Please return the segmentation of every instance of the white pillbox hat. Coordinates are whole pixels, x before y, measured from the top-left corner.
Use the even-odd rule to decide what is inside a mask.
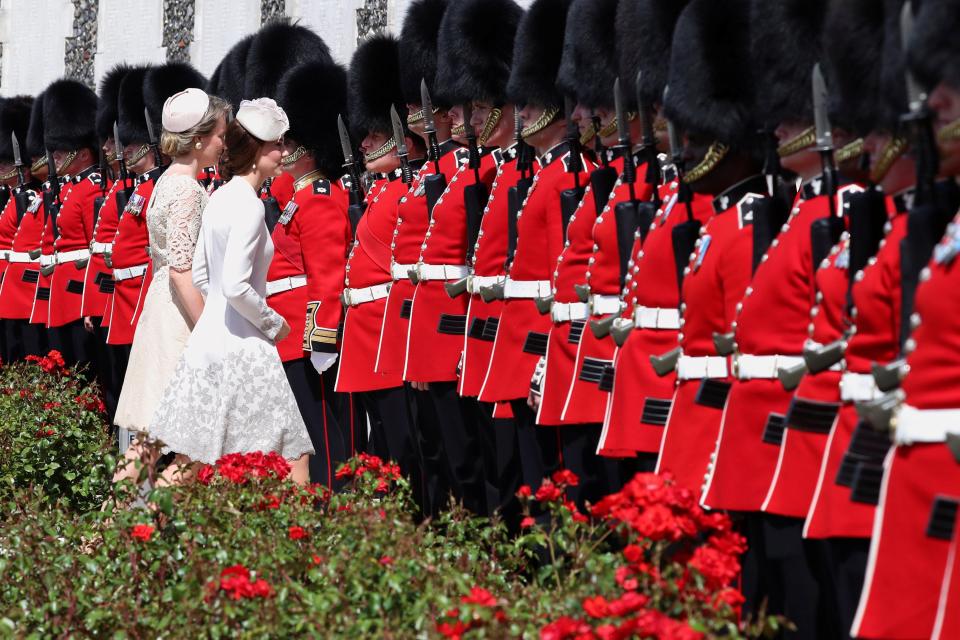
[[[189,88],[168,97],[163,106],[161,122],[164,129],[172,133],[181,133],[187,131],[201,122],[208,109],[210,101],[209,96],[202,90],[195,88]]]
[[[254,100],[245,100],[241,101],[236,118],[246,131],[261,141],[270,142],[278,141],[289,128],[289,120],[285,112],[272,98],[258,98]]]

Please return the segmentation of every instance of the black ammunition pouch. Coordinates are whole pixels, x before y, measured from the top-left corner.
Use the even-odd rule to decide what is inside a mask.
[[[698,240],[701,223],[696,219],[686,221],[675,226],[672,230],[672,240],[678,287],[678,290],[682,290],[683,279],[685,270],[689,264],[690,255],[693,251]]]
[[[810,228],[812,263],[815,270],[821,262],[828,257],[833,246],[837,244],[844,229],[844,222],[842,218],[835,216],[829,216],[815,220]]]
[[[568,225],[583,198],[585,189],[581,188],[569,189],[563,191],[560,195],[560,203],[563,233],[565,237]]]
[[[424,186],[427,203],[428,214],[431,220],[434,208],[446,190],[447,186],[446,176],[438,173],[428,175],[424,179]]]
[[[475,245],[479,236],[480,229],[488,196],[487,189],[483,183],[475,183],[464,188],[464,200],[466,215],[466,237],[467,265],[472,261]]]
[[[597,215],[601,215],[606,205],[618,177],[617,171],[611,167],[607,166],[596,169],[590,175],[590,181],[591,189],[594,195],[594,202]]]
[[[617,235],[620,273],[620,284],[622,289],[628,270],[628,264],[632,257],[635,234],[640,224],[639,203],[631,201],[617,203],[614,210]]]
[[[271,195],[263,199],[262,200],[264,207],[265,222],[269,233],[272,234],[282,214],[279,204],[276,198]]]
[[[779,233],[789,214],[789,208],[782,199],[775,197],[767,197],[755,203],[752,208],[753,219],[752,224],[753,243],[752,260],[752,268],[755,272],[764,255],[773,241]]]

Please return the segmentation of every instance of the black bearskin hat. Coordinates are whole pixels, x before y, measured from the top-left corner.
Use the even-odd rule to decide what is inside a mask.
[[[845,0],[831,3],[825,26],[823,39],[825,71],[829,88],[832,124],[847,129],[855,135],[864,135],[874,127],[877,118],[880,99],[880,61],[883,43],[883,3],[878,0]]]
[[[884,22],[883,49],[881,71],[881,98],[876,126],[891,132],[898,131],[900,124],[900,117],[907,112],[908,108],[905,73],[906,69],[906,54],[905,47],[901,46],[900,23],[901,10],[906,0],[883,0]]]
[[[116,65],[104,75],[99,86],[99,101],[96,122],[96,129],[98,138],[103,141],[113,137],[113,124],[118,118],[118,103],[121,83],[126,74],[132,69],[131,65],[121,63]]]
[[[26,141],[34,97],[22,95],[4,99],[0,104],[0,159],[9,162],[13,161],[14,157],[11,133],[15,133],[20,145],[23,162],[29,166],[30,161],[27,156]]]
[[[619,73],[625,88],[624,92],[631,107],[636,107],[635,81],[638,73],[642,72],[641,85],[644,100],[650,105],[661,104],[669,72],[669,60],[673,35],[677,19],[689,0],[619,0],[615,29],[619,52]]]
[[[755,115],[755,85],[751,76],[749,25],[749,0],[692,0],[682,12],[677,22],[670,59],[669,92],[664,105],[667,117],[687,131],[706,135],[715,140],[734,146],[752,146],[758,128]]]
[[[540,106],[563,107],[564,98],[556,86],[556,77],[561,62],[566,19],[571,0],[535,0],[521,20],[517,33],[512,68],[507,90],[510,101],[519,105],[532,104]]]
[[[781,123],[812,123],[814,119],[812,95],[812,70],[814,65],[821,61],[821,40],[829,0],[752,0],[750,23],[754,80],[758,87],[758,115],[771,130]]]
[[[207,93],[221,97],[232,105],[235,111],[243,95],[243,84],[246,71],[246,58],[255,34],[250,34],[239,41],[229,50],[213,72],[206,89]]]
[[[957,36],[960,31],[960,0],[936,0],[921,3],[915,18],[914,29],[908,47],[908,61],[918,78],[932,88],[942,80],[955,89],[960,90],[960,40]]]
[[[278,20],[263,26],[255,35],[250,44],[246,59],[245,77],[241,99],[255,99],[261,97],[276,97],[278,83],[283,74],[294,67],[310,62],[320,62],[329,64],[333,62],[328,46],[315,32],[305,26],[292,23],[288,20]]]
[[[45,148],[51,150],[63,150],[70,151],[86,148],[99,149],[96,133],[97,96],[90,88],[78,81],[71,79],[62,79],[53,82],[44,90],[43,107],[44,131],[43,136]]]
[[[143,90],[144,101],[148,110],[155,132],[158,138],[162,129],[161,120],[163,105],[169,97],[188,88],[197,88],[201,89],[207,85],[207,79],[190,64],[181,62],[171,62],[163,65],[150,68],[144,79]]]
[[[35,158],[45,155],[43,103],[44,94],[42,93],[34,99],[31,109],[29,124],[27,131],[26,146],[26,152],[31,158]]]
[[[409,104],[421,104],[420,89],[422,79],[426,80],[435,107],[448,107],[452,104],[435,87],[438,62],[438,36],[443,16],[448,4],[447,0],[415,0],[408,8],[400,35],[399,47],[401,63],[401,86],[405,102]]]
[[[145,79],[150,68],[147,64],[130,69],[121,83],[118,104],[118,129],[121,141],[125,145],[150,142],[144,114],[145,102],[144,91]]]
[[[371,131],[392,135],[393,130],[390,118],[390,106],[395,106],[403,124],[406,122],[407,108],[400,85],[400,65],[398,39],[386,33],[373,36],[359,46],[354,53],[349,67],[348,90],[348,106],[349,124],[356,135],[364,136]]]
[[[317,167],[329,178],[341,176],[344,162],[337,126],[337,116],[344,113],[346,108],[347,81],[346,72],[342,66],[329,62],[315,61],[299,65],[284,74],[278,85],[277,101],[287,114],[291,125],[287,136],[306,148],[314,157]]]
[[[576,98],[578,102],[588,107],[609,107],[614,105],[613,87],[617,74],[618,59],[613,35],[615,25],[618,0],[573,0],[567,16],[562,57],[557,77],[557,87],[566,95]]]
[[[443,18],[438,39],[439,56],[436,83],[439,90],[454,104],[460,104],[473,100],[483,100],[495,105],[507,103],[506,90],[513,53],[516,30],[524,11],[512,0],[458,0],[450,5]]]

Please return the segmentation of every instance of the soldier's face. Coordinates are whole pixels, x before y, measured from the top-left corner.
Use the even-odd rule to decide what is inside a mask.
[[[464,118],[463,109],[461,105],[454,105],[447,112],[451,122],[451,127],[453,131],[460,130],[462,125],[465,125]],[[454,140],[460,143],[466,143],[466,138],[465,133],[460,135],[454,134],[450,135]]]
[[[71,152],[64,150],[53,150],[53,156],[57,169],[58,176],[60,174],[68,173],[72,166],[64,166],[64,162]],[[75,164],[71,160],[70,165]]]
[[[514,134],[514,107],[510,105],[500,105],[501,114],[499,122],[490,134],[486,142],[486,146],[491,146],[505,148],[511,144]],[[491,113],[496,106],[486,102],[474,101],[473,106],[471,124],[480,136],[486,125]]]
[[[783,167],[797,174],[802,178],[811,178],[819,172],[822,164],[819,155],[808,149],[804,149],[796,153],[781,158],[781,163]],[[775,133],[778,144],[782,145],[796,138],[810,126],[804,123],[792,123],[782,123],[776,128]]]
[[[361,150],[365,157],[365,168],[369,171],[375,173],[388,173],[400,166],[400,159],[395,148],[382,157],[371,160],[366,160],[367,154],[371,153],[381,148],[387,143],[390,138],[386,133],[370,131],[360,144]]]
[[[907,153],[896,159],[880,180],[879,185],[887,195],[894,195],[914,185],[916,181],[916,169],[911,154]],[[864,152],[869,154],[871,163],[870,169],[872,174],[878,165],[884,150],[892,139],[892,134],[885,132],[872,132],[864,138]]]
[[[930,94],[929,105],[936,113],[936,130],[940,131],[954,123],[960,121],[960,91],[942,82]],[[941,160],[941,176],[955,176],[960,175],[960,139],[952,139],[939,141]]]
[[[604,107],[596,107],[593,111],[596,116],[600,119],[600,124],[601,130],[607,127],[615,119],[616,115],[615,109]],[[601,139],[601,142],[606,146],[612,146],[618,144],[619,138],[616,128],[611,134]]]
[[[593,128],[591,109],[579,103],[578,102],[571,115],[571,120],[576,123],[580,132],[581,136],[591,132]]]
[[[425,127],[425,120],[422,118],[413,123],[408,123],[408,127],[410,131],[418,135],[426,140]],[[408,113],[412,114],[421,110],[421,105],[417,104],[409,103],[407,105]]]
[[[135,173],[140,174],[150,170],[154,166],[155,162],[152,154],[148,152],[144,154],[132,165],[128,164],[127,169]],[[132,159],[137,154],[141,152],[147,145],[137,143],[128,145],[124,148],[123,153],[125,158]]]
[[[0,175],[14,174],[11,178],[3,181],[2,184],[10,186],[16,185],[18,180],[15,169],[14,163],[5,161],[0,161]]]

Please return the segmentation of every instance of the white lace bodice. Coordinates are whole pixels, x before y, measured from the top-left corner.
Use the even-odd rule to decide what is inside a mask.
[[[184,175],[164,174],[159,179],[153,192],[146,216],[154,273],[166,266],[181,271],[190,270],[201,225],[201,214],[208,200],[205,191],[193,177]]]

